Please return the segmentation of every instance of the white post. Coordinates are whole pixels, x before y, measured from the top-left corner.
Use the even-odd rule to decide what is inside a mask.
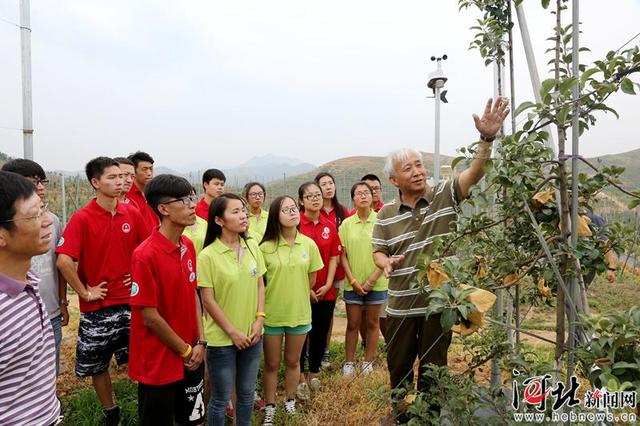
[[[434,183],[434,187],[438,185],[440,178],[440,92],[441,88],[436,85],[434,89],[435,99],[435,120],[434,125],[435,133],[434,138],[435,142],[434,151],[434,170],[433,175]],[[440,69],[440,62],[438,62],[438,66]]]
[[[34,155],[33,150],[33,134],[32,111],[32,94],[31,71],[31,39],[30,16],[30,5],[29,0],[20,0],[20,20],[21,42],[22,99],[23,115],[23,152],[24,158],[33,160]]]

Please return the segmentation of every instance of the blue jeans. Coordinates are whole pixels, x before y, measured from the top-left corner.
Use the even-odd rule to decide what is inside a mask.
[[[60,349],[62,338],[62,314],[50,319],[53,330],[55,344],[56,362],[56,374],[59,374],[60,366]]]
[[[208,426],[223,426],[225,418],[225,409],[229,400],[231,399],[234,380],[237,399],[235,408],[236,426],[250,426],[252,417],[254,396],[262,350],[262,338],[257,344],[244,350],[239,350],[235,346],[207,347],[207,359],[209,375],[211,386],[211,395],[208,405]]]

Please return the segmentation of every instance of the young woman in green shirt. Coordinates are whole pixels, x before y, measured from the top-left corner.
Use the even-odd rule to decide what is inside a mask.
[[[260,248],[267,268],[265,298],[264,376],[264,389],[266,401],[264,425],[273,425],[276,407],[275,400],[278,371],[282,357],[282,345],[284,339],[285,383],[285,411],[289,414],[295,414],[296,389],[300,376],[300,357],[306,336],[311,327],[311,319],[310,290],[315,282],[316,271],[322,269],[323,265],[317,246],[311,239],[298,232],[297,227],[300,221],[300,214],[295,200],[288,196],[280,196],[271,203],[266,230]]]
[[[387,298],[388,282],[381,270],[374,265],[372,251],[372,233],[377,214],[372,208],[372,189],[366,182],[358,182],[351,187],[351,196],[356,210],[355,214],[344,220],[339,231],[340,238],[344,247],[341,262],[345,271],[348,283],[345,287],[344,296],[347,312],[347,329],[345,339],[346,362],[343,366],[343,375],[348,376],[353,375],[355,370],[355,354],[363,309],[366,309],[367,329],[364,361],[361,365],[362,373],[367,374],[373,370],[372,362],[376,352],[379,335],[378,320],[381,308]]]
[[[208,424],[224,426],[225,409],[235,387],[237,400],[235,410],[236,424],[242,426],[251,424],[254,396],[262,349],[262,338],[265,313],[265,291],[263,277],[266,271],[263,256],[256,241],[245,236],[248,225],[247,211],[243,199],[235,194],[224,194],[214,200],[209,210],[208,226],[203,248],[198,257],[198,284],[206,311],[205,322],[205,337],[207,341],[207,360],[211,386],[211,396],[208,407]]]

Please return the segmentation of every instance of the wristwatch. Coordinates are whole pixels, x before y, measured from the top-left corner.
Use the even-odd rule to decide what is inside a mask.
[[[480,135],[480,140],[486,142],[490,143],[494,141],[496,137],[497,136],[488,137],[481,134]]]
[[[194,346],[201,345],[205,348],[207,348],[208,342],[206,340],[202,340],[198,339],[194,345]]]

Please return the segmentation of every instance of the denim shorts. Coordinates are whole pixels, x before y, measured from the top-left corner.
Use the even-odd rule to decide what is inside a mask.
[[[353,291],[344,291],[343,296],[344,300],[346,304],[372,305],[379,304],[383,304],[387,299],[387,291],[386,290],[382,291],[370,291],[365,295],[360,295]]]
[[[311,324],[303,324],[305,325],[300,325],[292,327],[285,326],[277,327],[271,327],[264,324],[264,335],[281,335],[285,334],[296,335],[303,335],[309,332],[312,328]]]

